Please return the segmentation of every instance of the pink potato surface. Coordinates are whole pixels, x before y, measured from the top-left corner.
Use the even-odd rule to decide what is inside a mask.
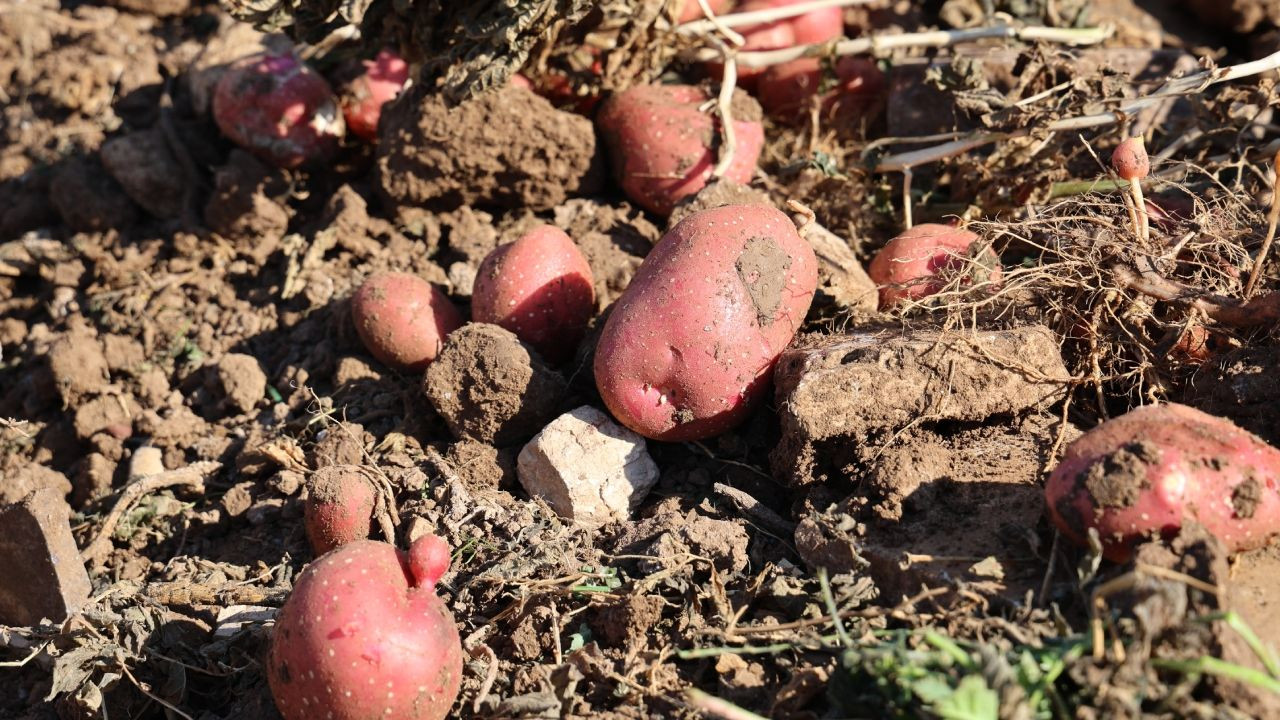
[[[439,353],[445,337],[463,324],[461,314],[445,295],[424,279],[408,273],[388,272],[370,276],[351,298],[351,313],[358,334],[369,352],[382,363],[401,371],[414,372],[424,370]]]
[[[409,68],[407,62],[393,51],[384,49],[377,54],[374,59],[362,61],[363,72],[344,86],[340,94],[340,101],[347,128],[353,134],[369,142],[377,142],[378,125],[383,105],[398,96],[409,79]]]
[[[215,121],[222,133],[232,141],[264,160],[284,168],[293,168],[325,161],[334,154],[345,131],[345,124],[335,96],[325,79],[292,54],[267,54],[249,56],[232,64],[219,80],[214,92],[212,107]]]
[[[755,205],[730,205],[694,213],[674,226],[649,253],[612,311],[601,332],[593,361],[597,387],[608,409],[622,424],[651,439],[670,441],[698,439],[720,434],[743,421],[767,389],[775,362],[805,318],[817,286],[817,263],[814,252],[785,214],[771,207]]]
[[[834,77],[823,78],[831,72],[824,72],[819,58],[802,58],[772,66],[758,79],[757,96],[762,106],[770,115],[789,122],[794,122],[806,118],[811,99],[821,91],[821,110],[824,114],[835,113],[843,115],[847,111],[855,111],[872,105],[874,100],[885,93],[886,78],[873,59],[857,57],[842,57],[835,62]]]
[[[560,229],[551,225],[540,225],[512,243],[501,245],[484,258],[478,269],[472,296],[472,319],[477,322],[497,324],[511,331],[553,363],[561,363],[571,358],[585,333],[595,308],[594,284],[590,267],[574,241]]]
[[[375,486],[356,467],[347,465],[330,465],[319,469],[308,479],[308,494],[304,509],[304,528],[315,555],[320,556],[341,545],[369,537],[376,500]]]
[[[918,299],[938,293],[945,285],[945,280],[939,276],[948,271],[953,273],[964,271],[969,283],[998,282],[1002,274],[998,258],[993,251],[987,250],[978,258],[968,258],[971,247],[979,238],[975,233],[943,224],[920,224],[892,239],[873,259],[868,268],[869,277],[880,287],[880,309],[890,308],[907,299]]]
[[[1099,425],[1071,444],[1046,484],[1046,505],[1055,524],[1076,543],[1085,544],[1089,527],[1098,530],[1106,558],[1120,562],[1127,561],[1138,541],[1154,536],[1175,534],[1188,519],[1200,523],[1232,552],[1262,547],[1280,532],[1280,451],[1226,420],[1183,405],[1167,404],[1139,408]]]
[[[802,45],[822,43],[840,37],[844,34],[843,9],[833,6],[819,9],[778,21],[790,26],[793,44]],[[785,7],[800,4],[809,0],[749,0],[739,8],[737,12],[746,12]],[[758,28],[767,28],[769,25],[745,27],[741,31],[744,37],[749,37]],[[762,47],[758,49],[773,49]]]
[[[268,680],[276,705],[285,720],[306,720],[322,717],[338,720],[440,720],[448,715],[460,688],[463,667],[462,646],[453,617],[434,591],[436,582],[447,568],[448,549],[441,538],[429,534],[417,540],[406,554],[389,544],[368,540],[348,543],[318,559],[302,572],[278,616],[267,662]]]
[[[645,85],[634,87],[605,100],[596,121],[606,144],[615,176],[627,196],[647,210],[666,216],[679,200],[700,190],[708,182],[718,158],[716,150],[720,142],[719,122],[697,108],[709,98],[701,88],[683,85]],[[743,108],[754,110],[755,117],[748,120],[745,113],[735,113],[736,151],[725,177],[742,185],[751,181],[764,141],[763,128],[755,102],[742,95]]]

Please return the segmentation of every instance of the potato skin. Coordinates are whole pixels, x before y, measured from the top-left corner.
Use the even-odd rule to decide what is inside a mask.
[[[285,169],[324,161],[336,152],[340,138],[345,134],[345,124],[335,96],[325,79],[292,54],[264,54],[247,57],[231,65],[216,84],[212,104],[214,119],[223,134],[237,144],[264,160]]]
[[[401,371],[416,372],[424,370],[439,353],[446,335],[462,325],[462,316],[447,297],[424,279],[408,273],[389,272],[370,276],[351,298],[351,311],[357,332],[369,352],[382,363]]]
[[[485,257],[478,269],[472,297],[472,318],[476,322],[497,324],[511,331],[553,363],[561,363],[572,357],[587,328],[594,311],[595,300],[593,279],[589,264],[572,239],[556,226],[542,225],[530,231],[514,242],[500,246]]]
[[[648,438],[669,441],[699,439],[722,433],[744,420],[768,387],[774,364],[805,318],[817,285],[817,262],[812,248],[802,239],[787,216],[775,208],[755,205],[730,205],[694,213],[673,227],[650,252],[612,311],[601,332],[594,357],[594,373],[598,389],[609,411],[623,424]]]
[[[407,62],[392,50],[384,49],[379,52],[373,60],[362,61],[362,72],[341,89],[340,102],[348,132],[368,142],[377,143],[378,126],[383,105],[399,95],[409,78],[409,70]]]
[[[606,100],[597,118],[597,125],[605,142],[616,180],[630,199],[654,213],[668,215],[679,200],[696,192],[706,185],[717,161],[718,123],[710,114],[698,111],[698,106],[707,100],[705,92],[697,87],[681,85],[633,87]],[[763,144],[764,137],[758,104],[743,94],[740,99],[745,106],[755,111],[754,120],[740,114],[734,121],[737,148],[725,178],[743,184],[751,181]]]
[[[823,85],[824,70],[818,58],[801,58],[769,67],[758,80],[757,95],[762,106],[767,113],[784,121],[793,123],[807,120],[811,99]],[[822,93],[820,101],[821,112],[825,115],[852,115],[855,120],[858,113],[869,109],[886,90],[886,77],[873,60],[851,56],[839,58],[834,66],[834,86]]]
[[[970,261],[963,257],[979,238],[975,233],[941,224],[920,224],[892,239],[873,259],[868,268],[869,277],[880,287],[880,309],[888,309],[907,299],[919,299],[939,292],[944,286],[942,282],[927,280],[949,268],[964,268],[966,263],[972,262],[971,275],[975,282],[989,281],[998,282],[1001,276],[999,261],[994,252],[988,251],[980,258]]]
[[[1175,534],[1186,520],[1196,520],[1233,552],[1264,546],[1280,531],[1280,451],[1228,421],[1180,404],[1141,407],[1097,426],[1071,444],[1046,484],[1046,505],[1055,524],[1072,540],[1085,545],[1089,527],[1096,528],[1104,546],[1104,557],[1121,563],[1131,557],[1135,543],[1150,536]]]

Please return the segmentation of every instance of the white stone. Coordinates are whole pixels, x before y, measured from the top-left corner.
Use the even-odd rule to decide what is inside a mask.
[[[549,424],[524,447],[518,457],[518,479],[528,493],[545,501],[561,516],[580,525],[595,526],[627,519],[657,482],[660,471],[647,452],[643,437],[615,423],[608,415],[590,406],[582,406],[557,418]]]

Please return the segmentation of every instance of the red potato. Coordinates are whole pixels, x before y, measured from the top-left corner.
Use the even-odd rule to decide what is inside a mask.
[[[274,700],[284,720],[306,720],[323,717],[339,720],[440,720],[448,715],[460,689],[463,660],[462,647],[454,619],[433,588],[447,567],[448,551],[442,539],[428,535],[415,542],[406,555],[387,543],[364,540],[346,544],[312,563],[300,576],[277,618],[267,666],[268,678]]]
[[[821,113],[843,115],[849,112],[856,113],[869,107],[886,89],[886,78],[873,59],[849,56],[836,60],[835,75],[825,83],[820,59],[814,58],[802,58],[770,67],[758,80],[757,96],[765,111],[780,119],[793,122],[807,117],[811,99],[826,85],[830,86],[821,94]]]
[[[972,232],[940,224],[920,224],[894,238],[874,257],[868,269],[869,276],[880,288],[880,309],[891,308],[904,300],[922,298],[936,293],[943,289],[945,281],[939,277],[946,271],[957,272],[965,269],[969,282],[1000,282],[1001,272],[998,257],[989,248],[978,258],[968,258],[972,245],[980,238]]]
[[[308,480],[308,495],[304,509],[304,525],[308,539],[316,556],[320,556],[341,545],[369,537],[376,500],[376,493],[372,484],[356,467],[343,465],[321,467]]]
[[[424,370],[439,353],[445,337],[463,324],[462,316],[444,294],[422,278],[408,273],[387,272],[375,275],[366,280],[352,297],[351,310],[357,332],[369,352],[382,363],[401,371],[416,372]]]
[[[340,95],[341,105],[347,127],[351,133],[369,142],[377,142],[378,125],[383,105],[398,96],[404,88],[409,78],[409,67],[405,60],[391,50],[382,50],[371,60],[362,61],[364,71],[344,87]]]
[[[1046,503],[1054,523],[1071,539],[1084,545],[1089,527],[1097,529],[1107,558],[1121,563],[1130,557],[1136,543],[1149,537],[1175,534],[1187,519],[1200,523],[1232,552],[1262,547],[1280,532],[1280,451],[1230,422],[1180,404],[1141,407],[1100,425],[1071,444],[1046,484]]]
[[[599,112],[597,124],[608,150],[615,176],[627,196],[647,210],[666,216],[679,200],[700,190],[710,178],[718,157],[713,148],[720,145],[719,121],[697,108],[709,98],[701,88],[681,85],[649,85],[634,87],[608,99]],[[755,102],[742,95],[740,101],[734,100],[740,113],[735,115],[736,151],[725,178],[741,184],[751,181],[764,141],[763,128]]]
[[[647,438],[668,441],[700,439],[722,433],[743,421],[768,389],[775,361],[806,317],[818,280],[816,255],[783,212],[763,205],[730,205],[694,213],[675,225],[653,248],[618,301],[601,332],[594,356],[594,380],[607,407],[618,421]]]
[[[797,44],[792,25],[785,21],[775,21],[740,29],[745,41],[740,51],[760,51],[773,50],[791,47]],[[738,86],[750,91],[755,89],[757,80],[766,70],[762,67],[749,67],[739,64],[736,69]],[[723,64],[715,61],[705,64],[708,75],[717,80],[722,78]]]
[[[478,269],[472,296],[472,319],[476,322],[497,324],[511,331],[553,363],[561,363],[571,358],[585,333],[594,311],[595,301],[592,273],[587,261],[571,238],[560,229],[550,225],[542,225],[525,234],[515,242],[499,246],[485,258]]]
[[[214,119],[222,133],[232,141],[264,160],[284,168],[293,168],[325,161],[334,154],[345,131],[345,124],[334,94],[325,80],[292,54],[258,54],[237,61],[224,72],[215,89],[212,104]]]

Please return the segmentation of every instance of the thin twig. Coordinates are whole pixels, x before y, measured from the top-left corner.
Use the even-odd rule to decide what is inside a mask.
[[[726,720],[767,720],[763,717],[721,698],[709,694],[696,688],[689,688],[685,691],[687,702],[694,708],[704,713]]]
[[[205,477],[218,471],[222,464],[214,461],[193,463],[183,468],[143,477],[127,486],[108,515],[104,519],[94,540],[85,548],[83,555],[87,558],[97,558],[109,551],[111,544],[111,536],[119,522],[132,506],[146,494],[161,489],[182,486],[189,486],[197,492],[203,492]]]
[[[700,19],[687,22],[676,27],[676,32],[687,35],[701,35],[713,29],[733,28],[759,24],[800,16],[814,11],[832,7],[847,7],[870,4],[880,0],[812,0],[784,6],[718,16],[713,19]],[[703,10],[710,18],[709,8],[703,4]],[[706,0],[699,0],[701,4]]]
[[[1053,42],[1082,46],[1093,45],[1103,42],[1115,32],[1112,26],[1085,28],[1056,28],[1041,26],[1015,27],[1006,24],[986,27],[952,30],[894,34],[876,34],[861,38],[843,40],[833,43],[821,43],[801,45],[775,50],[743,52],[738,55],[738,62],[745,68],[763,68],[806,57],[843,56],[870,53],[880,57],[894,49],[911,48],[947,47],[976,40],[996,38],[1017,39],[1029,42]],[[716,60],[719,54],[716,49],[703,48],[694,52],[691,59],[704,62]]]
[[[1275,175],[1273,179],[1271,205],[1268,218],[1268,229],[1263,244],[1253,265],[1243,296],[1246,301],[1250,299],[1261,277],[1264,264],[1276,234],[1278,221],[1280,221],[1280,151],[1277,151],[1273,159],[1273,171]]]
[[[723,71],[717,101],[717,105],[723,142],[720,148],[718,161],[712,172],[712,179],[722,178],[728,171],[733,161],[736,150],[736,136],[732,111],[732,100],[737,81],[737,64],[734,51],[718,38],[713,37],[712,41],[721,49],[723,58]]]
[[[713,483],[713,490],[719,495],[725,498],[741,513],[756,522],[769,532],[784,538],[793,536],[797,524],[787,520],[746,492],[723,483]]]
[[[497,678],[499,666],[499,661],[496,654],[488,644],[481,644],[475,649],[487,655],[488,659],[488,665],[483,683],[478,691],[473,704],[473,712],[479,713],[483,699],[489,694]]]

